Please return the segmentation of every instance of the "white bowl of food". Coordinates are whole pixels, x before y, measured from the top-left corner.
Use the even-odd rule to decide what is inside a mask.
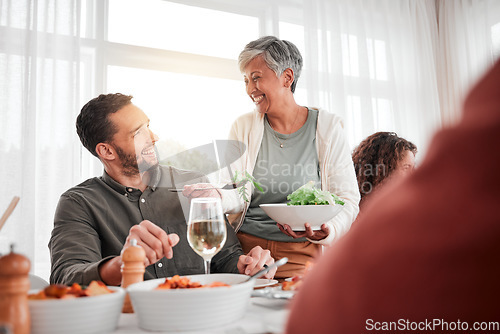
[[[125,294],[125,290],[119,287],[106,287],[111,293],[104,292],[98,295],[76,297],[67,295],[66,297],[50,299],[29,299],[28,302],[31,319],[31,334],[81,334],[104,333],[113,332],[116,328],[123,304]],[[33,298],[43,298],[41,297],[32,297],[40,294],[43,290],[30,290],[29,295]],[[45,289],[54,288],[53,284]]]
[[[209,275],[200,275],[184,276],[180,279],[186,279],[193,283],[197,282],[202,285],[209,285],[215,282],[220,282],[229,286],[173,289],[157,289],[160,284],[164,283],[166,279],[155,279],[133,284],[127,288],[134,310],[137,315],[140,328],[150,331],[191,331],[210,328],[229,324],[241,318],[247,309],[255,280],[247,281],[249,276],[236,274],[211,274]]]
[[[322,224],[327,222],[337,215],[343,208],[343,205],[338,204],[320,205],[288,205],[285,203],[280,203],[278,204],[261,204],[260,206],[269,217],[281,225],[288,225],[295,231],[305,231],[304,223],[310,223],[312,230],[320,230]]]

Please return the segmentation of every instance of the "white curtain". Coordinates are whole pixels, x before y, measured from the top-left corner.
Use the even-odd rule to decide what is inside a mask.
[[[455,122],[459,118],[462,104],[468,90],[485,70],[492,65],[499,55],[500,37],[500,2],[496,0],[457,0],[453,1],[437,0],[439,29],[439,60],[438,72],[441,104],[442,110],[442,117],[446,124]]]
[[[0,195],[0,210],[4,210],[14,195],[20,196],[20,202],[0,233],[0,252],[6,254],[11,243],[15,244],[17,252],[24,254],[30,258],[33,271],[47,280],[50,268],[50,262],[47,244],[51,232],[54,212],[59,197],[80,175],[80,146],[75,137],[74,124],[78,109],[79,75],[79,1],[63,1],[49,0],[29,1],[11,0],[0,2],[0,151],[2,162],[0,166],[0,183],[4,189]]]
[[[470,85],[491,62],[492,38],[491,27],[499,11],[495,1],[372,0],[175,0],[179,3],[258,18],[258,35],[272,34],[294,42],[304,54],[305,66],[296,91],[297,103],[321,107],[344,117],[351,147],[375,131],[394,131],[417,144],[422,157],[433,132],[445,122],[453,120],[461,97]],[[75,119],[82,105],[91,98],[107,91],[109,61],[114,61],[113,73],[127,67],[127,59],[119,59],[126,54],[133,62],[132,70],[143,66],[146,71],[153,71],[163,61],[162,57],[171,55],[170,50],[106,42],[108,0],[0,0],[0,183],[4,188],[0,195],[0,211],[4,210],[14,195],[20,195],[21,201],[0,234],[0,253],[8,252],[9,243],[15,243],[18,251],[30,257],[34,274],[48,278],[50,266],[47,244],[51,233],[55,208],[60,195],[66,190],[88,177],[103,172],[99,162],[82,148],[75,131]],[[235,60],[211,57],[206,60],[222,68],[213,71],[214,78],[228,74],[227,79],[234,80]],[[216,109],[226,93],[221,90],[220,95],[206,101],[207,106]],[[241,112],[248,112],[247,107],[230,106]],[[145,6],[155,0],[136,0]],[[205,58],[194,54],[188,61]],[[172,34],[183,34],[181,30],[165,32]],[[237,41],[243,47],[249,40]],[[211,71],[201,74],[210,78]]]
[[[425,152],[428,139],[435,129],[441,125],[439,99],[437,87],[436,68],[437,27],[434,0],[404,1],[380,0],[345,0],[329,1],[316,0],[304,2],[303,12],[306,31],[305,82],[309,99],[311,104],[321,106],[341,115],[345,120],[352,148],[367,136],[377,131],[393,131],[417,144],[421,152]]]

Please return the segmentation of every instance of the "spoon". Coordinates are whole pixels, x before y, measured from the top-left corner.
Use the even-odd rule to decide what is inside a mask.
[[[264,268],[259,271],[253,275],[248,278],[247,281],[254,280],[264,275],[268,272],[273,269],[281,266],[288,262],[288,258],[286,257],[284,257],[270,265],[265,265]]]

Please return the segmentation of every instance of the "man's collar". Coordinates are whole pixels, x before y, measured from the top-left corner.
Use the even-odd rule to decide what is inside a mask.
[[[130,191],[127,191],[127,187],[121,184],[116,181],[104,170],[102,177],[103,181],[116,191],[119,193],[124,194],[126,194]]]
[[[125,186],[116,181],[104,170],[102,178],[104,182],[116,191],[120,193],[125,194],[130,193],[132,188],[134,190],[137,188],[128,187],[130,186]],[[152,191],[155,191],[160,181],[161,177],[161,173],[159,165],[157,165],[148,171],[151,175],[148,186],[150,187]]]

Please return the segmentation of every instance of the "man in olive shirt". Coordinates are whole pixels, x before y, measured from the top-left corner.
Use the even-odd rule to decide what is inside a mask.
[[[189,205],[188,199],[168,189],[181,187],[186,184],[207,181],[204,175],[159,165],[155,147],[157,137],[149,128],[149,120],[142,110],[131,103],[132,97],[120,94],[109,94],[100,96],[88,102],[82,109],[77,119],[77,131],[84,146],[104,164],[104,176],[90,179],[67,191],[61,196],[55,215],[54,227],[49,244],[52,263],[50,283],[74,283],[87,284],[93,280],[101,280],[109,285],[119,285],[121,281],[121,252],[130,246],[130,239],[136,239],[146,252],[146,267],[145,279],[164,277],[175,275],[199,274],[204,272],[204,260],[189,247],[186,235],[187,229],[185,213]],[[274,262],[267,251],[257,246],[245,256],[233,229],[227,223],[227,239],[223,248],[212,260],[211,271],[240,273],[250,275],[260,270],[263,266]],[[274,275],[274,270],[265,276],[269,278]]]

